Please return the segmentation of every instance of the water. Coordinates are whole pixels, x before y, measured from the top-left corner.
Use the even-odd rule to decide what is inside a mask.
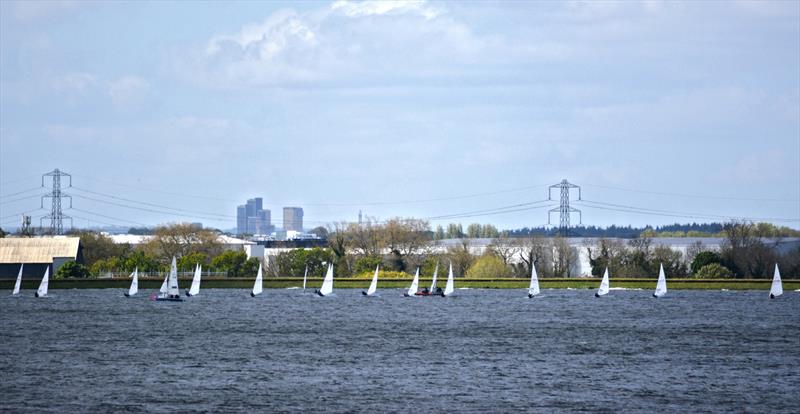
[[[541,296],[529,301],[522,290],[456,290],[457,298],[403,298],[401,289],[379,290],[383,297],[366,298],[357,290],[336,290],[336,297],[321,298],[296,290],[266,290],[262,296],[250,299],[247,290],[201,290],[201,295],[181,303],[151,302],[146,291],[131,299],[122,298],[122,290],[51,290],[51,297],[37,301],[28,290],[19,298],[0,296],[0,412],[268,412],[272,411],[385,412],[439,412],[583,411],[800,412],[797,390],[800,385],[800,294],[790,291],[777,300],[767,300],[767,292],[671,291],[666,298],[652,299],[649,291],[615,291],[597,300],[589,290],[544,290]]]

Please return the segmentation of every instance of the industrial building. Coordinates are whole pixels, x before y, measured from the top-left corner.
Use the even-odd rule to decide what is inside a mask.
[[[14,237],[0,238],[0,279],[11,279],[16,278],[19,271],[20,265],[24,264],[23,278],[41,279],[45,272],[49,268],[52,276],[65,263],[69,261],[75,261],[79,263],[83,261],[79,237],[56,236],[52,237],[18,238]]]

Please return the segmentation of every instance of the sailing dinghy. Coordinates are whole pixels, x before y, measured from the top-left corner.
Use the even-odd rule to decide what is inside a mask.
[[[414,296],[417,294],[419,283],[419,266],[417,269],[411,285],[406,293],[404,293],[404,297]]]
[[[44,276],[40,283],[40,285],[36,293],[35,292],[35,297],[40,298],[47,297],[49,281],[49,267],[48,267],[45,272]]]
[[[138,267],[136,267],[134,271],[131,275],[132,279],[132,283],[131,284],[128,292],[124,293],[125,298],[126,297],[130,297],[136,295],[138,292]]]
[[[535,267],[535,264],[532,265],[531,280],[530,285],[528,291],[528,298],[532,298],[540,293],[538,277]]]
[[[176,258],[173,256],[170,273],[169,273],[167,281],[167,288],[166,293],[162,293],[155,299],[159,301],[182,302],[184,300],[181,297],[178,285]]]
[[[304,292],[306,290],[307,280],[308,270],[308,266],[306,265],[304,273],[303,287],[302,288]]]
[[[609,290],[609,275],[608,268],[606,267],[602,281],[598,290],[595,294],[595,297],[600,297],[605,295],[608,294]]]
[[[189,290],[185,292],[187,296],[191,297],[199,294],[200,285],[201,281],[202,266],[197,263],[195,271],[193,277],[192,283]]]
[[[22,275],[23,273],[23,268],[24,264],[21,264],[15,284],[12,292],[12,296],[18,296],[20,292]]]
[[[658,298],[666,295],[667,291],[666,280],[664,271],[662,263],[660,265],[659,275],[656,288],[654,294],[653,292],[653,297]]]
[[[773,299],[783,294],[780,272],[776,262],[773,279],[770,291],[770,299]]]
[[[251,297],[254,297],[261,294],[263,290],[263,280],[262,267],[260,263],[259,266],[256,278],[254,284],[254,286],[251,292]]]
[[[333,265],[331,262],[328,266],[326,274],[324,280],[320,289],[315,292],[319,295],[323,297],[331,294],[333,290]]]
[[[440,295],[443,297],[447,297],[452,295],[454,291],[454,278],[452,266],[452,262],[451,261],[449,265],[448,280],[447,278],[446,286],[444,292]]]
[[[377,265],[377,266],[370,285],[367,291],[366,292],[362,291],[363,296],[375,296],[376,291],[377,287],[378,278],[379,270],[379,265]]]

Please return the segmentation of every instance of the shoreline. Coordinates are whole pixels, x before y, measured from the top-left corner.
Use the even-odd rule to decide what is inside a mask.
[[[772,279],[667,279],[669,290],[769,290]],[[128,289],[131,279],[73,279],[49,280],[49,289]],[[460,278],[455,280],[456,288],[513,289],[527,289],[531,279],[517,278],[491,279],[468,279]],[[539,278],[541,289],[597,289],[600,282],[600,278]],[[250,289],[253,285],[254,278],[203,278],[202,288]],[[656,279],[633,278],[627,279],[611,279],[611,288],[655,289]],[[277,288],[302,287],[303,278],[281,278],[264,278],[264,288]],[[335,287],[346,289],[367,289],[371,279],[357,278],[340,278],[334,280]],[[411,283],[410,279],[383,279],[378,282],[378,289],[397,288],[408,288]],[[158,289],[164,280],[159,278],[139,278],[139,289]],[[782,280],[784,291],[800,290],[800,279]],[[322,283],[322,278],[308,278],[307,289],[317,289]],[[39,280],[30,280],[22,281],[22,289],[38,289]],[[0,280],[0,290],[12,290],[15,280],[10,279]],[[192,278],[179,278],[179,286],[183,289],[188,289]],[[432,280],[428,278],[420,278],[420,288],[428,287]],[[439,283],[443,288],[445,280],[439,279]]]

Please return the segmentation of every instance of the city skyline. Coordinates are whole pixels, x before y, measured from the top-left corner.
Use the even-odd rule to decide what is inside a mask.
[[[306,227],[357,220],[358,210],[379,221],[398,216],[430,219],[431,225],[478,222],[508,229],[545,225],[559,201],[548,202],[548,187],[565,179],[582,187],[582,224],[602,226],[721,221],[744,217],[800,229],[800,13],[796,2],[340,2],[139,3],[0,1],[0,228],[18,224],[20,214],[47,215],[35,196],[43,173],[59,168],[72,174],[76,225],[103,223],[134,227],[179,221],[200,221],[217,229],[236,226],[236,207],[253,194],[275,194],[262,207],[273,212],[286,206],[303,206]],[[186,22],[184,30],[175,30],[175,21]]]

